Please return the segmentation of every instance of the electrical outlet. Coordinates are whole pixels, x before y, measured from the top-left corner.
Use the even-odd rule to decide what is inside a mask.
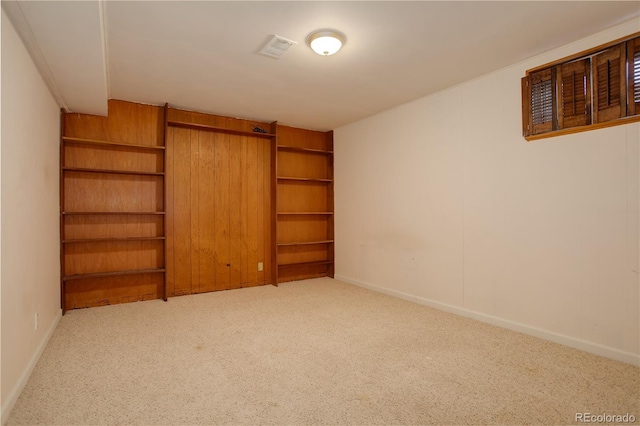
[[[38,328],[38,312],[35,313],[34,330],[36,330],[37,332]]]
[[[263,271],[264,267],[263,262],[259,262],[258,265],[258,271]]]

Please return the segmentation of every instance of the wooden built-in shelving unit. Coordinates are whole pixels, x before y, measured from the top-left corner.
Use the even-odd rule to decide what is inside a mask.
[[[61,302],[62,310],[174,296],[284,282],[334,274],[333,134],[266,123],[162,107],[111,100],[109,104],[109,117],[101,117],[61,112],[60,197]]]
[[[69,309],[161,297],[166,299],[164,251],[165,238],[164,203],[165,153],[162,108],[116,101],[109,101],[109,118],[61,112],[60,190],[61,278],[61,303],[63,312]]]
[[[272,217],[276,235],[273,245],[276,261],[274,269],[274,283],[323,276],[334,276],[333,205],[333,133],[313,131],[282,126],[277,126],[276,139],[273,147],[274,157],[272,166],[274,170],[272,177],[275,190],[276,203]]]

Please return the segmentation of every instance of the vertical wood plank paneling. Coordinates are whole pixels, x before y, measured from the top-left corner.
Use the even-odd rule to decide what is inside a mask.
[[[230,246],[230,237],[229,233],[230,217],[230,201],[229,194],[230,190],[229,173],[229,144],[228,135],[224,134],[215,134],[215,171],[216,169],[214,188],[216,204],[214,220],[215,224],[215,290],[222,290],[230,288],[229,284],[230,280],[230,258],[229,254]]]
[[[230,214],[230,277],[230,288],[240,288],[242,283],[243,253],[243,224],[242,217],[245,213],[243,203],[243,194],[246,186],[243,177],[244,156],[242,150],[243,145],[242,142],[243,137],[230,135],[230,148],[229,153],[230,157],[230,172],[229,176],[230,182],[229,204]]]
[[[191,294],[191,182],[190,130],[172,128],[174,146],[173,150],[174,156],[174,229],[175,295]]]
[[[165,222],[166,238],[165,242],[166,248],[166,275],[167,297],[175,296],[175,234],[174,230],[175,216],[175,188],[174,184],[175,174],[174,161],[175,129],[168,127],[166,138],[166,162],[165,179],[166,207]]]
[[[200,286],[200,256],[199,221],[199,150],[199,132],[195,130],[189,130],[190,159],[190,210],[190,232],[191,238],[190,242],[191,258],[191,276],[190,293],[197,293]]]
[[[257,181],[258,171],[257,164],[258,160],[257,153],[260,141],[256,138],[247,138],[247,143],[246,154],[247,158],[246,163],[246,175],[245,179],[247,186],[247,204],[246,208],[247,236],[247,246],[245,251],[247,256],[247,276],[244,281],[246,286],[257,285],[258,281],[257,265],[258,261],[258,217],[261,213],[258,209],[258,198],[259,194]]]
[[[215,142],[214,134],[210,132],[200,132],[200,145],[199,149],[200,153],[199,168],[198,172],[200,185],[199,186],[199,201],[198,205],[199,213],[198,217],[199,221],[200,251],[200,282],[198,292],[214,291],[215,287],[215,221],[216,195],[214,191],[215,173]]]
[[[239,164],[238,177],[240,184],[240,194],[239,237],[238,241],[239,267],[239,287],[245,286],[248,281],[248,200],[249,196],[248,191],[248,170],[249,166],[247,152],[247,137],[240,137],[238,146],[239,150]]]
[[[189,229],[191,248],[192,292],[220,290],[271,283],[271,195],[270,140],[246,135],[238,135],[202,130],[191,130],[190,148],[189,203],[190,214]],[[206,124],[232,129],[247,130],[248,122],[229,118],[169,109],[169,120]],[[166,247],[173,247],[177,272],[178,253],[179,215],[176,211],[175,218],[174,244]],[[174,154],[173,177],[169,176],[168,182],[179,179],[177,146],[179,141],[175,140]],[[175,194],[181,190],[175,182],[173,202],[177,211],[179,204],[184,205],[184,200],[179,201]],[[169,133],[175,138],[179,127],[170,127]],[[263,262],[263,271],[258,272],[258,262]],[[193,142],[196,133],[198,140],[197,149]]]
[[[256,284],[261,285],[265,283],[265,269],[266,265],[265,250],[265,231],[264,226],[265,218],[264,213],[265,209],[264,192],[264,186],[262,182],[264,178],[264,141],[257,138],[256,145],[256,174],[255,178],[256,194],[256,206],[255,210],[256,214],[256,251],[257,262],[262,262],[263,266],[263,271],[257,271]],[[267,222],[270,216],[266,216]]]

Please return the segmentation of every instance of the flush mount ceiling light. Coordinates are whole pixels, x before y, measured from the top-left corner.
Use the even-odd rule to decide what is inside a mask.
[[[342,34],[333,30],[320,30],[312,33],[307,37],[307,42],[313,51],[320,55],[327,56],[332,55],[339,51],[346,40],[346,37]]]

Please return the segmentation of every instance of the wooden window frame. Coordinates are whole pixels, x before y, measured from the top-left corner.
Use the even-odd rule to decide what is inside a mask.
[[[640,107],[633,102],[633,67],[634,63],[633,52],[637,52],[640,46],[640,31],[601,45],[528,70],[522,81],[522,121],[524,138],[529,141],[609,127],[631,123],[640,121]],[[620,100],[621,104],[619,116],[613,117],[609,114],[598,113],[599,88],[597,66],[602,55],[614,50],[619,48],[622,64],[620,70],[622,74],[620,80]],[[533,82],[537,75],[547,72],[553,74],[553,119],[542,127],[534,125],[533,120],[532,92]],[[567,113],[570,117],[565,116],[563,97],[566,94],[566,101],[574,101],[574,92],[568,92],[563,95],[563,70],[574,70],[581,67],[581,60],[585,65],[584,88],[584,101],[580,100],[586,107],[583,117],[576,118],[574,113]],[[575,80],[573,90],[579,80]],[[565,75],[565,83],[569,81]]]

